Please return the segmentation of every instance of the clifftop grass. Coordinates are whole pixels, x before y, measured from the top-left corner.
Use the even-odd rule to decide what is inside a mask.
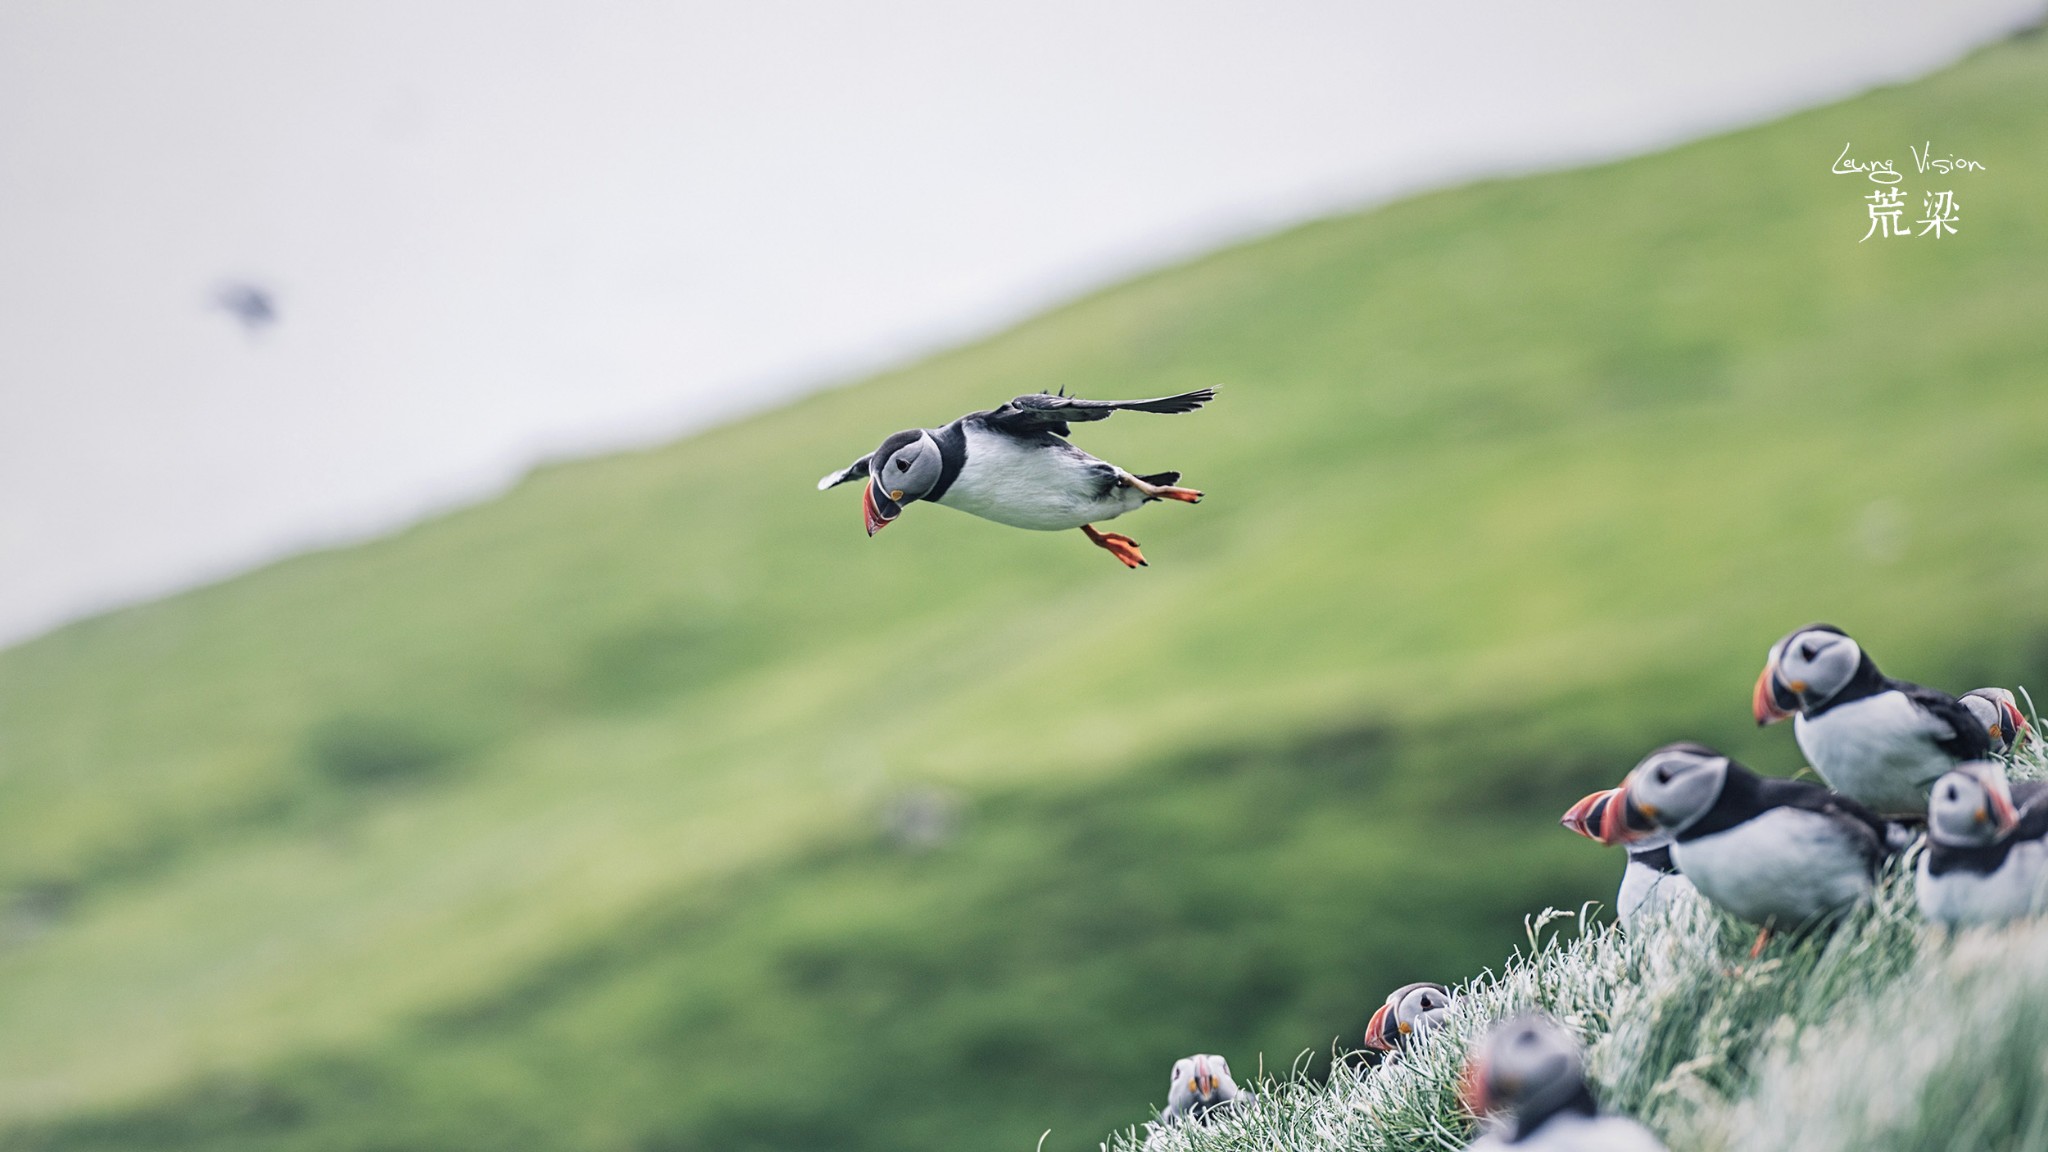
[[[1603,1108],[1650,1124],[1675,1152],[2018,1152],[2048,1148],[2048,920],[1954,933],[1920,920],[1914,896],[1915,851],[1891,864],[1875,897],[1829,931],[1775,940],[1758,960],[1747,956],[1755,930],[1701,902],[1676,902],[1628,932],[1555,911],[1531,918],[1527,948],[1460,988],[1447,1027],[1359,1077],[1289,1078],[1261,1085],[1258,1104],[1212,1127],[1177,1126],[1155,1135],[1129,1128],[1103,1145],[1110,1152],[1429,1152],[1464,1148],[1474,1125],[1456,1101],[1456,1083],[1467,1051],[1494,1021],[1526,1008],[1550,1012],[1588,1041],[1588,1070]],[[2048,765],[2033,751],[2015,765],[2015,777],[2041,778]]]

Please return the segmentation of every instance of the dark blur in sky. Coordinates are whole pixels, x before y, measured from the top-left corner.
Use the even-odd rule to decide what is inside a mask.
[[[498,486],[539,456],[656,440],[993,326],[1078,288],[1293,219],[1463,177],[1630,152],[1925,72],[2039,14],[2038,0],[1759,2],[1207,3],[1152,1],[830,4],[128,3],[16,0],[0,10],[0,644],[76,614],[224,573],[295,548],[381,529]]]

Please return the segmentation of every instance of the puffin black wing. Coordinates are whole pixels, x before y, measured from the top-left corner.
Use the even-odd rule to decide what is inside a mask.
[[[2048,836],[2048,806],[2035,802],[2020,803],[2019,821],[2012,832],[2007,834],[2007,839],[2015,843],[2041,839]],[[2038,800],[2040,795],[2036,793],[2033,799]],[[2015,785],[2015,791],[2020,787]]]
[[[1810,782],[1761,777],[1760,797],[1771,804],[1821,813],[1843,819],[1843,827],[1851,831],[1872,870],[1903,847],[1893,837],[1891,824],[1862,804]]]
[[[1172,396],[1145,400],[1101,401],[1041,393],[1018,397],[989,413],[986,424],[1020,436],[1043,431],[1065,436],[1070,422],[1087,422],[1103,420],[1119,410],[1167,414],[1193,412],[1214,398],[1215,388],[1204,388]]]
[[[1946,724],[1950,730],[1950,736],[1944,739],[1937,736],[1934,743],[1945,752],[1959,761],[1988,759],[1991,751],[1989,736],[1982,724],[1958,700],[1941,691],[1902,681],[1893,681],[1890,686],[1899,691],[1922,710]]]
[[[847,482],[868,477],[872,453],[861,457],[843,469],[828,474],[820,479],[817,484],[817,489],[823,491]]]

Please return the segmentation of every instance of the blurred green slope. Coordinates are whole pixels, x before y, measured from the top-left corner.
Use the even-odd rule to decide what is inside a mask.
[[[78,624],[0,655],[0,884],[0,1118],[7,1147],[1023,1148],[1091,1146],[1105,1127],[1139,1118],[1172,1056],[1198,1047],[1280,1064],[1356,1028],[1387,984],[1466,974],[1503,954],[1526,910],[1605,894],[1618,864],[1554,831],[1555,812],[1665,738],[1700,735],[1780,772],[1797,766],[1788,734],[1748,728],[1746,692],[1765,645],[1792,625],[1824,616],[1860,635],[1891,671],[1940,685],[2048,679],[2048,573],[2033,526],[2048,514],[2048,55],[2038,37],[1995,48],[1942,75],[1768,126],[1601,168],[1481,184],[1305,227],[1113,288],[975,346],[659,450],[543,469],[507,497],[363,547],[302,557],[218,586]],[[1024,534],[928,507],[866,541],[851,493],[809,486],[892,431],[1054,385],[1087,396],[1151,395],[1219,382],[1227,391],[1203,413],[1081,428],[1084,446],[1140,471],[1180,467],[1211,499],[1119,520],[1153,562],[1129,574],[1075,535]],[[1862,244],[1864,180],[1827,174],[1838,150],[1897,158],[1927,139],[1990,170],[1902,185],[1957,190],[1960,235]],[[880,831],[892,800],[929,794],[959,807],[959,835],[921,851]]]

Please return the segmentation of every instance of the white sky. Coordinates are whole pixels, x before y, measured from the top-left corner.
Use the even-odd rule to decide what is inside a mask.
[[[1626,153],[1925,72],[2039,13],[2039,0],[1733,0],[1398,3],[1033,0],[720,3],[0,0],[0,644],[92,610],[218,576],[295,549],[372,532],[498,488],[537,458],[661,439],[1005,322],[1077,289],[1295,218],[1461,177]],[[272,287],[282,320],[252,336],[207,301],[225,279]]]

